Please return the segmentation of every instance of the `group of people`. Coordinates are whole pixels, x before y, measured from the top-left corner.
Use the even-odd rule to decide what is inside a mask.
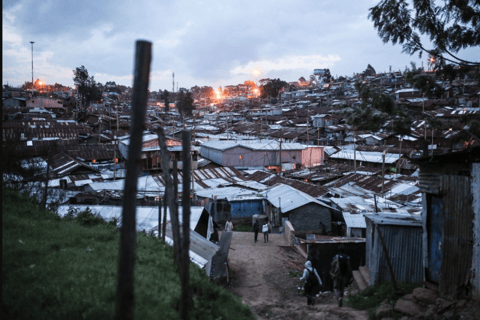
[[[268,233],[271,232],[271,226],[267,218],[262,226],[262,232],[264,235],[264,243],[265,243],[269,241],[268,237]],[[254,224],[253,222],[254,242],[256,243],[258,240],[258,234],[260,230],[258,219],[255,219]],[[233,224],[231,220],[232,219],[228,219],[225,225],[224,230],[226,232],[234,231],[233,230]]]
[[[338,249],[339,253],[333,257],[330,267],[330,276],[332,277],[334,289],[334,293],[339,307],[342,307],[343,303],[344,288],[349,285],[352,279],[352,272],[350,262],[350,257],[346,254],[344,245],[340,245]],[[304,287],[305,295],[307,298],[307,305],[315,305],[315,297],[318,292],[319,287],[323,284],[321,279],[316,269],[312,265],[311,261],[306,261],[304,271],[300,280],[304,282]],[[264,235],[264,243],[268,242],[268,234],[271,230],[271,227],[267,219],[262,226],[262,232]],[[260,230],[260,225],[258,219],[256,219],[253,224],[254,240],[255,244],[258,240],[258,234]],[[224,229],[227,233],[233,231],[233,223],[229,218]]]
[[[262,226],[262,232],[264,235],[264,243],[268,242],[268,234],[271,230],[271,226],[268,221],[268,219],[267,219]],[[256,243],[258,241],[259,225],[258,219],[257,218],[254,222],[253,226],[254,238],[254,242]]]
[[[339,252],[333,259],[330,265],[330,275],[333,281],[334,293],[339,307],[342,307],[344,291],[345,287],[349,285],[352,279],[352,272],[350,262],[350,257],[345,252],[345,247],[342,245],[339,246]],[[299,280],[304,281],[304,287],[305,295],[307,298],[307,305],[314,305],[316,293],[318,293],[319,286],[323,284],[321,279],[316,270],[312,265],[311,261],[307,261],[305,264],[305,268],[302,276]]]

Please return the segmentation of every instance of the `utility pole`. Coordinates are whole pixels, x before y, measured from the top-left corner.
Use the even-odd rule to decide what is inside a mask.
[[[321,145],[320,144],[319,137],[319,131],[320,127],[318,127],[317,130],[317,136],[318,134],[317,139],[317,146]]]
[[[34,76],[33,69],[34,71],[33,62],[33,47],[34,41],[30,41],[31,45],[32,59],[32,95],[33,97],[34,81]]]
[[[402,150],[402,146],[403,136],[400,140],[400,149],[399,156],[398,167],[398,171],[399,175],[401,171],[401,166],[400,159],[402,155],[401,148]]]
[[[356,139],[354,134],[354,140],[353,138],[354,142],[354,171],[356,174]]]
[[[45,184],[44,196],[43,201],[43,206],[45,210],[46,208],[48,192],[49,177],[50,165],[50,151],[48,151],[47,154],[47,170]]]
[[[307,127],[306,125],[307,135],[307,144],[309,144],[309,128],[308,113],[307,116],[306,121]]]
[[[385,197],[384,192],[384,176],[385,160],[386,150],[385,148],[382,154],[382,160],[383,158],[382,163],[382,197],[386,198]],[[385,140],[384,142],[384,149],[385,147]]]
[[[175,90],[175,86],[174,75],[174,71],[172,74],[172,91],[174,94]]]
[[[280,138],[279,151],[279,167],[280,165],[279,172],[278,171],[279,175],[282,169],[282,138]]]
[[[115,182],[116,178],[116,168],[117,164],[116,155],[116,146],[114,149],[114,179],[113,179]]]
[[[431,155],[433,158],[433,141],[434,133],[434,129],[432,126],[432,132],[431,137],[432,141],[431,146]]]

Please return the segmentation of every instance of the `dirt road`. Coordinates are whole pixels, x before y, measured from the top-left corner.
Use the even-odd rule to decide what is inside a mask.
[[[315,306],[307,306],[306,299],[298,288],[302,286],[298,274],[303,272],[305,258],[296,251],[294,247],[289,247],[283,234],[269,234],[269,242],[264,243],[263,234],[259,234],[259,241],[254,243],[254,232],[233,232],[232,240],[228,260],[231,278],[229,289],[232,293],[241,298],[244,304],[249,305],[258,319],[362,319],[369,319],[366,311],[360,311],[345,307],[339,308],[332,293],[321,294],[317,299]]]

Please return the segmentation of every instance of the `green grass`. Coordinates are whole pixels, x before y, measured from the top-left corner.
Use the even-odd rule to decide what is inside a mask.
[[[77,219],[62,219],[50,212],[39,208],[36,202],[12,190],[3,188],[2,203],[2,319],[114,319],[116,295],[119,243],[119,232],[112,224],[101,223],[84,214]],[[137,237],[135,272],[135,319],[175,319],[179,317],[179,300],[181,288],[180,280],[173,263],[173,249],[157,238],[139,233]],[[204,271],[191,264],[190,271],[192,296],[194,305],[190,315],[190,319],[254,319],[249,307],[241,304],[241,300],[209,281]]]
[[[375,311],[385,299],[392,305],[400,298],[412,292],[416,288],[422,285],[419,283],[397,283],[398,290],[395,292],[391,282],[385,282],[368,287],[363,291],[357,294],[348,296],[347,300],[345,301],[345,305],[356,309],[364,310],[368,310],[371,319],[375,319]],[[397,319],[402,314],[391,311],[393,312],[389,316]]]
[[[234,231],[245,232],[253,232],[252,225],[248,224],[246,224],[244,225],[234,226]]]

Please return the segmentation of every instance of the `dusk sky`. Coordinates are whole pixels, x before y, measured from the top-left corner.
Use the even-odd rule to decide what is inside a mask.
[[[402,54],[401,45],[383,44],[368,17],[369,9],[380,0],[290,1],[273,0],[253,1],[248,0],[234,1],[167,1],[141,0],[137,1],[87,0],[80,1],[62,0],[3,0],[2,34],[3,84],[17,86],[31,80],[31,41],[33,41],[34,77],[50,84],[58,83],[73,87],[72,70],[83,65],[98,82],[114,81],[118,84],[133,86],[132,79],[135,41],[139,39],[151,41],[153,45],[150,91],[162,89],[172,90],[172,71],[179,88],[209,85],[213,87],[242,83],[246,80],[256,80],[254,69],[261,72],[256,78],[279,78],[286,81],[295,81],[303,76],[308,80],[314,68],[329,68],[333,76],[351,75],[364,71],[369,63],[378,71],[402,70],[413,61],[420,67],[423,60],[426,67],[426,55],[421,61],[417,55]],[[474,54],[466,52],[467,59]]]

